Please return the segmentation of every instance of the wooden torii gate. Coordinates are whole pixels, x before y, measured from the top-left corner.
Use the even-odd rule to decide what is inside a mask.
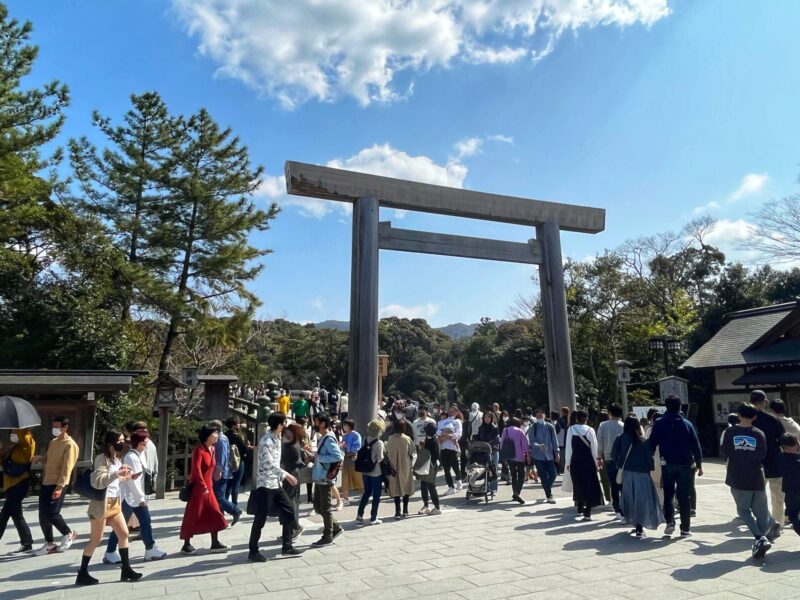
[[[296,162],[288,161],[284,164],[288,194],[353,203],[349,368],[350,415],[362,431],[375,414],[378,385],[379,249],[463,257],[538,265],[543,313],[549,404],[551,411],[563,406],[575,407],[575,392],[560,239],[560,230],[593,233],[604,231],[606,214],[603,209],[498,195],[396,179]],[[379,223],[379,207],[424,212],[535,227],[536,238],[528,240],[528,244],[391,228],[391,223]]]

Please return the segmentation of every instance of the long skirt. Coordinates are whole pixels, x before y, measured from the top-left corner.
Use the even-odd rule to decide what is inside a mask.
[[[641,526],[648,529],[655,529],[665,521],[654,483],[649,473],[630,471],[625,470],[622,488],[622,509],[626,523]]]

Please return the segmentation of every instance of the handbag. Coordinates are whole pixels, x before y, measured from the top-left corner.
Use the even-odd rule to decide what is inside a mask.
[[[431,452],[425,449],[420,449],[417,453],[416,459],[412,470],[415,475],[422,477],[430,475],[431,465]]]
[[[181,488],[179,492],[179,500],[183,502],[188,502],[191,497],[194,483],[190,483],[186,482]]]
[[[106,488],[98,489],[92,486],[91,480],[94,468],[90,468],[83,471],[79,477],[77,478],[73,487],[74,491],[81,496],[90,500],[104,500],[106,496]]]
[[[622,485],[624,477],[624,469],[633,446],[632,442],[627,452],[622,466],[618,470],[615,478],[617,485]]]

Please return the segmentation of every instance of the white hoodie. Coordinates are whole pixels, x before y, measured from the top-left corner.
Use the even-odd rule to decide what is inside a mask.
[[[472,403],[470,413],[469,411],[469,416],[471,439],[477,438],[478,430],[482,422],[483,416],[479,408],[479,403]]]

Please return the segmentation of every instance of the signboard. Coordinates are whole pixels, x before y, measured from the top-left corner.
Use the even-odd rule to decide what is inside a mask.
[[[198,377],[199,367],[188,367],[186,368],[182,368],[181,373],[181,382],[189,388],[192,389],[196,389],[198,386]]]
[[[661,415],[666,411],[666,407],[662,406],[633,406],[631,412],[639,419],[646,418],[648,413],[652,409],[656,409]]]
[[[378,373],[379,377],[384,377],[388,376],[389,364],[389,355],[378,354]]]
[[[631,380],[631,372],[630,365],[622,364],[618,364],[617,369],[617,378],[619,382],[629,383]]]
[[[679,398],[682,404],[688,404],[688,380],[675,376],[671,376],[659,380],[660,399],[663,403],[668,396],[675,396]]]

